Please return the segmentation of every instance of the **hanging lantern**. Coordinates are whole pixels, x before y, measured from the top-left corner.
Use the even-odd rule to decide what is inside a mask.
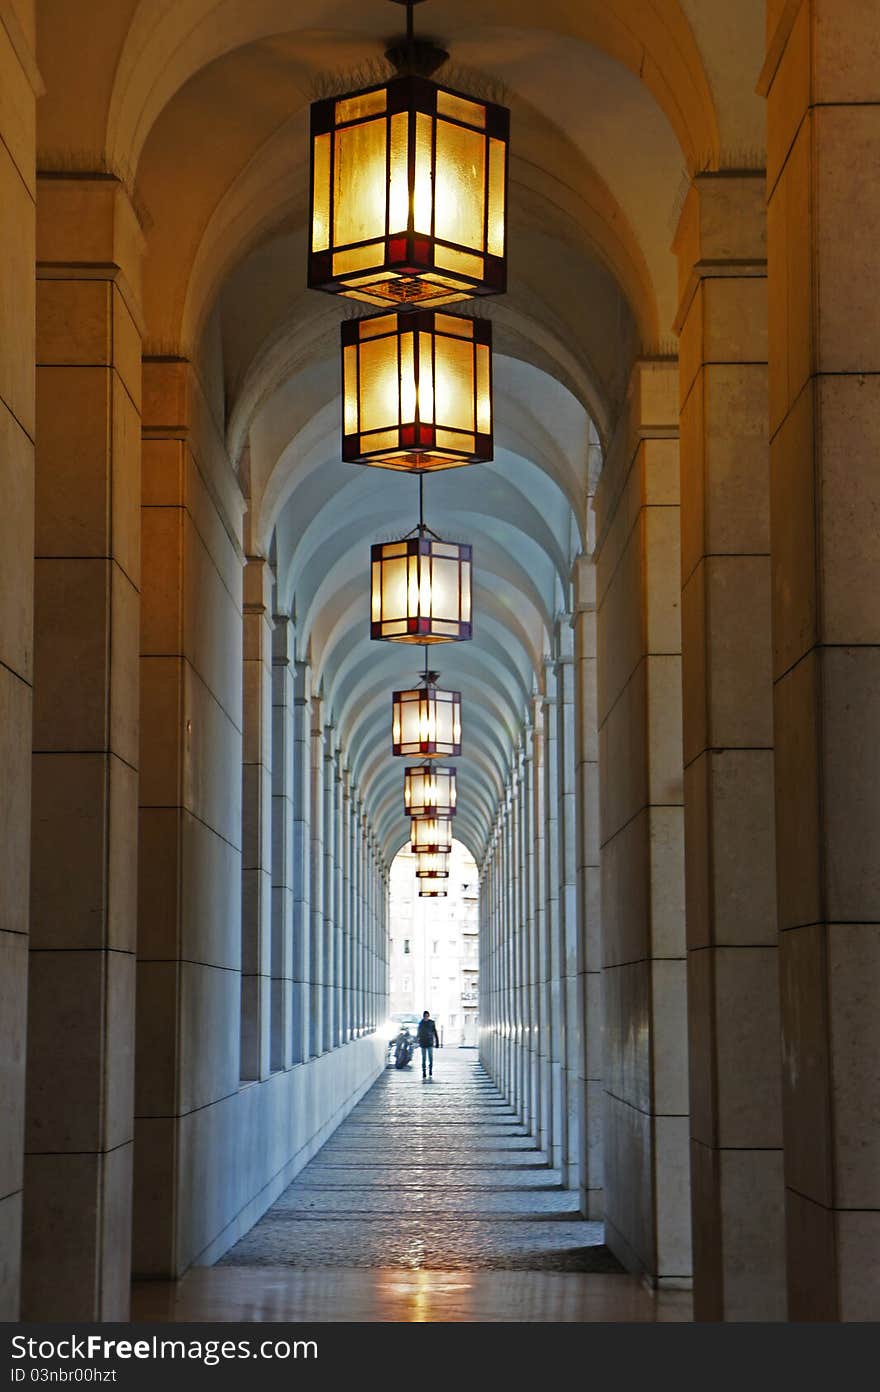
[[[426,764],[406,769],[404,779],[404,792],[405,814],[411,817],[452,817],[456,813],[456,769]]]
[[[468,640],[472,637],[471,604],[472,549],[470,545],[443,541],[420,527],[417,535],[371,546],[371,639],[422,644]]]
[[[493,459],[492,414],[491,329],[490,321],[422,310],[348,320],[341,325],[343,394],[343,460],[418,473]]]
[[[319,101],[311,106],[311,184],[309,286],[378,305],[408,303],[440,305],[479,295],[502,293],[506,287],[506,215],[509,112],[501,106],[445,89],[424,77],[409,74],[358,92]]]
[[[437,898],[448,897],[447,890],[436,887],[425,887],[430,882],[422,882],[422,886],[419,890],[418,898]]]
[[[442,854],[451,853],[452,837],[452,822],[446,818],[435,817],[433,818],[413,818],[411,822],[411,850],[417,854],[424,852]]]
[[[448,858],[448,853],[439,853],[420,852],[416,858],[416,876],[419,881],[449,879]]]
[[[461,753],[461,696],[459,692],[439,690],[436,684],[438,673],[426,672],[421,679],[423,684],[418,688],[392,693],[392,751],[395,756],[416,757],[458,757]]]

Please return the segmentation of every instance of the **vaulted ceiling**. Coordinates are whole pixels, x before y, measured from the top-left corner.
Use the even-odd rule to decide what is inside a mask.
[[[385,42],[400,29],[403,11],[384,0],[92,0],[87,35],[69,0],[39,0],[37,50],[47,91],[37,114],[41,169],[109,169],[130,183],[147,232],[144,274],[145,352],[182,354],[194,360],[248,500],[247,548],[276,555],[278,606],[295,614],[298,654],[311,660],[352,771],[390,856],[403,839],[401,762],[389,756],[390,691],[415,676],[421,653],[368,640],[367,567],[370,542],[408,531],[417,518],[417,484],[399,474],[341,464],[338,323],[352,308],[305,288],[309,103],[317,94],[383,71]],[[480,857],[558,615],[568,608],[570,567],[585,543],[590,443],[606,440],[618,415],[633,355],[675,352],[676,269],[670,247],[683,191],[695,170],[763,166],[763,109],[759,97],[730,88],[726,74],[761,67],[765,24],[763,0],[468,0],[431,0],[416,11],[418,29],[442,41],[451,54],[449,81],[499,95],[512,110],[509,294],[481,305],[495,330],[496,449],[494,462],[426,479],[427,521],[442,535],[474,542],[475,638],[434,652],[444,683],[462,689],[465,702],[458,833]]]

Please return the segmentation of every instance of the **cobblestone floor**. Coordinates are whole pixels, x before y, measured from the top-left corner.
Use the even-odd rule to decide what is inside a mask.
[[[576,1196],[562,1188],[559,1172],[549,1167],[471,1051],[437,1051],[435,1079],[425,1084],[415,1063],[407,1071],[387,1070],[353,1112],[256,1226],[220,1260],[219,1266],[312,1268],[323,1267],[461,1271],[621,1272],[619,1264],[603,1244],[602,1225],[578,1217]]]

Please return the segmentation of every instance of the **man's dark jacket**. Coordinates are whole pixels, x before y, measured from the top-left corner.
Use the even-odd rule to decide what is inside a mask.
[[[432,1019],[422,1019],[418,1027],[417,1034],[418,1044],[422,1047],[437,1046],[438,1048],[440,1043],[435,1023]]]

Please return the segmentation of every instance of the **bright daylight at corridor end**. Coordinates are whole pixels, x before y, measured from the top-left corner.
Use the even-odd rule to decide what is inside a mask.
[[[0,1122],[0,1320],[24,1325],[643,1324],[695,1341],[701,1324],[876,1323],[880,1314],[880,0],[0,0]]]

